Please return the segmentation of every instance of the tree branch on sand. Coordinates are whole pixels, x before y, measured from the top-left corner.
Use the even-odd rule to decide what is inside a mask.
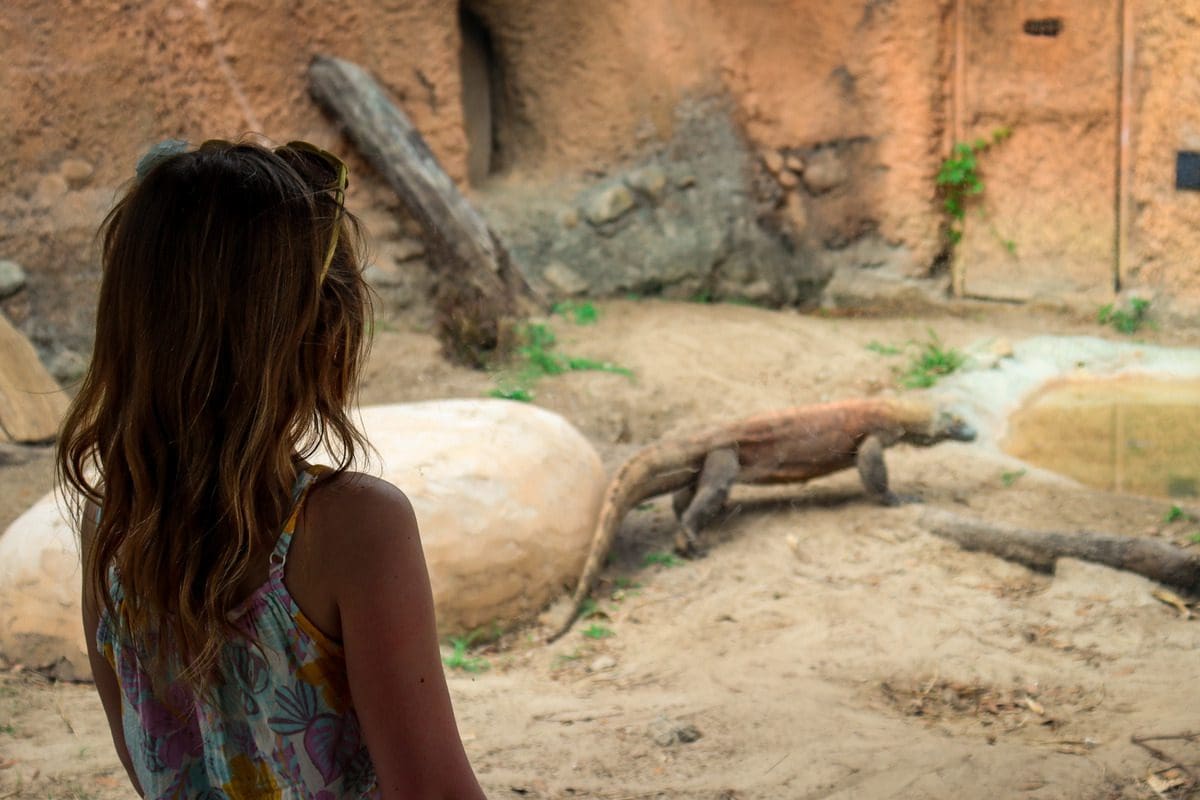
[[[489,353],[510,343],[514,321],[531,314],[542,304],[481,216],[454,184],[410,120],[388,97],[379,83],[358,64],[319,55],[308,68],[311,95],[336,119],[371,165],[383,176],[421,228],[435,278],[434,303],[439,336],[448,357],[476,366],[483,366]]]
[[[1200,556],[1160,540],[1138,537],[1090,532],[1069,533],[1031,530],[1009,525],[983,522],[941,510],[929,509],[922,514],[921,523],[933,534],[957,543],[965,550],[987,552],[1042,572],[1052,572],[1056,559],[1067,557],[1083,560],[1138,574],[1155,581],[1182,589],[1193,594],[1200,593]]]

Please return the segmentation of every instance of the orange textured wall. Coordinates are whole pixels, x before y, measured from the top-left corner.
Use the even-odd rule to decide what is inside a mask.
[[[934,176],[951,138],[954,0],[819,2],[815,0],[555,0],[462,0],[490,31],[503,72],[503,115],[497,125],[501,180],[537,184],[562,173],[599,173],[672,136],[676,109],[691,97],[725,96],[753,150],[787,153],[837,147],[851,160],[848,191],[828,193],[808,212],[826,223],[842,216],[849,232],[873,231],[896,252],[906,273],[925,274],[944,245]],[[30,290],[5,303],[5,311],[37,337],[55,327],[85,331],[96,280],[91,233],[145,145],[169,135],[194,139],[257,130],[279,140],[302,136],[347,153],[353,150],[307,95],[305,68],[314,54],[327,53],[359,62],[377,75],[420,129],[451,175],[465,184],[468,152],[463,113],[458,4],[452,0],[347,0],[334,6],[314,0],[199,0],[121,4],[105,0],[8,0],[0,11],[0,112],[8,122],[0,134],[0,170],[18,177],[0,197],[0,256],[21,261],[31,273]],[[1200,194],[1174,191],[1173,158],[1178,149],[1200,149],[1200,0],[1126,0],[1137,5],[1129,282],[1200,300],[1200,272],[1193,266],[1200,241]],[[1046,63],[1008,59],[997,38],[982,37],[972,45],[981,62],[1008,70],[997,83],[978,71],[971,87],[984,102],[971,134],[992,126],[988,108],[1005,109],[1004,117],[1062,117],[1065,148],[1075,125],[1087,129],[1095,86],[1040,86]],[[1080,160],[1036,153],[1015,137],[1007,155],[1012,173],[994,185],[1019,190],[1023,163],[1049,185],[1072,185]],[[968,7],[1006,9],[1010,17],[1070,11],[1121,0],[966,0]],[[1096,225],[1089,209],[1111,177],[1054,202],[1077,213],[1080,231]],[[349,201],[360,206],[387,200],[387,190],[358,161]],[[1039,225],[1044,213],[1023,213],[1021,226]],[[1041,105],[1026,108],[1020,98],[1035,95]],[[24,321],[46,319],[45,331]]]
[[[1129,284],[1156,289],[1184,305],[1200,308],[1200,192],[1175,190],[1175,159],[1178,150],[1200,151],[1200,0],[1135,0],[1134,113],[1132,136],[1131,224]]]

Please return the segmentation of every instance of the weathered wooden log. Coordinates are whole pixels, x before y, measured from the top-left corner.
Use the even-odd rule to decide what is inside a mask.
[[[0,314],[0,442],[29,443],[47,441],[54,438],[68,405],[68,398],[40,362],[32,346],[8,321],[4,316]]]
[[[431,268],[435,271],[434,301],[439,335],[449,357],[481,366],[488,353],[505,342],[513,321],[534,312],[538,304],[532,291],[480,214],[473,208],[441,166],[409,118],[391,101],[377,81],[360,66],[340,59],[318,56],[309,67],[310,92],[338,121],[368,161],[384,177],[422,229]]]
[[[1088,561],[1139,574],[1152,580],[1179,588],[1194,594],[1200,594],[1200,556],[1156,539],[1090,532],[1071,533],[1029,530],[1009,525],[989,523],[934,509],[927,509],[920,521],[934,535],[953,541],[966,550],[987,552],[1043,572],[1053,571],[1056,559],[1066,557]]]

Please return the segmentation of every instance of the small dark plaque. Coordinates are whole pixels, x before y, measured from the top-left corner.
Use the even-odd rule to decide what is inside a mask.
[[[1024,23],[1023,29],[1026,35],[1048,37],[1057,37],[1060,33],[1062,29],[1062,18],[1038,18],[1036,19],[1027,19]]]
[[[1192,151],[1179,151],[1177,155],[1176,176],[1176,190],[1187,190],[1200,191],[1200,152]]]

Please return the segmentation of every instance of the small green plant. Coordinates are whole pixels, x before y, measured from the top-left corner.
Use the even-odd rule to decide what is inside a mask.
[[[1022,468],[1014,471],[1006,471],[1001,474],[1001,482],[1006,487],[1014,486],[1015,482],[1026,474],[1026,470]]]
[[[918,349],[900,376],[900,383],[907,388],[929,388],[936,384],[938,379],[955,371],[965,363],[966,359],[965,355],[956,349],[944,347],[935,333],[930,328],[928,341],[922,344],[915,343]]]
[[[608,614],[600,608],[595,600],[589,597],[584,600],[580,607],[579,615],[579,619],[586,619],[594,617],[599,618],[609,618]]]
[[[943,195],[943,207],[950,219],[946,234],[951,247],[961,242],[968,201],[984,192],[984,185],[978,169],[980,154],[1011,136],[1012,128],[1002,127],[994,130],[989,138],[978,138],[971,142],[960,142],[954,145],[950,156],[943,161],[935,180]],[[996,234],[1007,249],[1015,253],[1016,243]]]
[[[673,553],[665,552],[652,552],[646,554],[643,559],[643,566],[650,566],[657,565],[667,567],[674,567],[679,566],[683,563],[681,559]]]
[[[641,584],[623,576],[619,576],[614,579],[614,586],[619,590],[641,588]]]
[[[898,355],[903,351],[899,348],[891,345],[886,345],[877,341],[873,340],[866,345],[867,349],[880,355],[889,356]]]
[[[582,652],[578,649],[569,654],[560,654],[555,657],[554,662],[554,667],[562,667],[569,663],[580,660],[582,657]]]
[[[1194,544],[1200,544],[1200,531],[1197,531],[1189,536],[1189,541]]]
[[[1179,505],[1172,505],[1164,516],[1163,521],[1169,524],[1181,520],[1186,520],[1192,522],[1200,521],[1195,515],[1184,511]]]
[[[1119,332],[1126,334],[1134,334],[1147,322],[1146,318],[1151,302],[1137,297],[1131,299],[1126,309],[1117,309],[1113,303],[1102,306],[1099,310],[1097,316],[1098,322],[1103,325],[1109,325]]]
[[[533,385],[542,377],[561,374],[571,371],[605,371],[624,375],[633,379],[633,372],[627,368],[607,362],[581,357],[564,355],[553,350],[558,340],[549,326],[543,323],[527,323],[520,331],[521,344],[516,348],[517,363],[515,372],[498,378],[499,387],[488,392],[489,396],[526,402],[530,402],[534,399]]]
[[[591,302],[577,303],[569,300],[555,304],[552,309],[553,313],[572,319],[577,325],[586,325],[595,323],[598,319],[598,312]]]
[[[490,668],[490,664],[485,658],[468,656],[468,652],[472,644],[481,635],[481,631],[474,631],[465,636],[457,637],[450,637],[448,641],[452,649],[451,655],[442,659],[447,668],[473,673],[483,672]]]
[[[534,398],[532,391],[526,388],[514,387],[508,388],[497,388],[488,392],[488,397],[511,400],[521,402],[532,402]]]
[[[15,727],[10,724],[0,725],[0,734],[12,736],[16,736],[16,731]]]
[[[690,298],[691,302],[703,304],[709,304],[714,302],[714,300],[711,292],[707,290],[701,290]]]
[[[608,628],[597,623],[594,623],[582,631],[582,635],[587,638],[598,640],[615,636],[615,632]]]

